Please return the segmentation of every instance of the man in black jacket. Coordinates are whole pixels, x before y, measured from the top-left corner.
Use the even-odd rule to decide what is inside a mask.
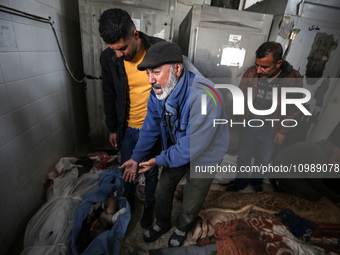
[[[137,70],[137,66],[142,60],[147,50],[154,44],[164,40],[149,36],[137,30],[129,14],[125,11],[121,9],[110,9],[103,12],[99,20],[99,31],[100,35],[104,41],[109,47],[103,51],[100,57],[100,61],[102,69],[102,84],[104,103],[104,108],[106,119],[106,124],[109,130],[109,141],[113,147],[120,150],[122,163],[130,159],[139,136],[139,132],[142,126],[147,110],[147,101],[150,93],[151,87],[146,73]],[[142,227],[146,228],[152,223],[153,215],[153,209],[155,198],[155,190],[158,178],[158,168],[156,167],[145,174],[146,181],[145,190],[144,212],[141,221]],[[133,183],[125,182],[125,195],[128,199],[133,210],[133,198],[134,188]],[[158,154],[160,150],[160,145],[156,144],[153,151],[145,159],[146,161]]]

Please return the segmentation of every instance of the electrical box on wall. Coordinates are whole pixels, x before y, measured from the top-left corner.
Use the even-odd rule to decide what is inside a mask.
[[[183,52],[192,62],[204,76],[215,81],[220,78],[230,78],[241,77],[247,68],[253,64],[255,51],[261,44],[267,40],[273,16],[264,14],[254,13],[247,13],[242,11],[231,9],[208,6],[194,5],[179,27],[179,43]]]

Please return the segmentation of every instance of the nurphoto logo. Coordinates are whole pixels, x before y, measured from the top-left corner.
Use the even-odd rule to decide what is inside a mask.
[[[198,89],[200,89],[204,91],[211,97],[215,104],[215,106],[217,106],[217,102],[216,102],[215,98],[209,90],[207,90],[210,89],[217,97],[222,107],[222,102],[220,97],[216,90],[211,86],[207,84],[200,82],[198,82],[202,85],[206,86],[209,89],[207,89],[198,87]],[[207,113],[207,96],[206,94],[202,94],[201,99],[201,113],[202,115],[206,115]]]
[[[308,116],[312,115],[303,104],[308,102],[311,98],[311,94],[310,91],[304,88],[282,87],[280,90],[281,95],[280,100],[281,100],[280,105],[281,115],[286,116],[288,105],[295,105],[304,115]],[[224,119],[213,119],[213,128],[217,125],[230,124],[230,126],[234,125],[238,125],[255,127],[259,127],[263,126],[265,121],[270,122],[274,127],[274,122],[279,121],[282,126],[287,127],[294,127],[298,124],[296,120],[292,119],[285,119],[281,120],[277,119],[252,119],[236,122],[231,119],[230,120]],[[276,111],[278,105],[278,87],[272,87],[272,104],[270,108],[265,110],[259,110],[254,108],[253,101],[253,88],[249,87],[247,90],[247,105],[250,112],[255,115],[260,116],[269,116]],[[245,97],[241,89],[234,85],[222,84],[224,85],[219,85],[219,89],[227,89],[231,92],[233,100],[233,115],[244,115]],[[201,102],[201,115],[207,115],[207,95],[202,93]],[[221,99],[215,89],[208,85],[203,83],[200,83],[210,89],[217,97],[222,105]],[[212,98],[216,105],[217,104],[215,98],[209,90],[202,88],[198,88],[203,90]],[[286,95],[290,93],[301,94],[301,98],[290,98]]]

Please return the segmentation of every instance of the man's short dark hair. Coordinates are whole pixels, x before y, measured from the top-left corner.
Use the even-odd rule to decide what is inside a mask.
[[[125,40],[132,36],[133,31],[136,29],[134,24],[129,14],[125,10],[114,8],[116,9],[108,9],[102,13],[99,19],[99,31],[100,35],[104,41],[108,44],[113,44],[117,42],[121,39]]]
[[[283,51],[283,49],[280,43],[270,41],[264,43],[257,49],[256,54],[256,58],[262,59],[260,58],[265,58],[272,53],[275,63],[282,59]]]

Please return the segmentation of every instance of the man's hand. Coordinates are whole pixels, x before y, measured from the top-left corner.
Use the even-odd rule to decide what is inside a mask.
[[[113,133],[109,135],[109,141],[112,146],[113,147],[117,150],[118,150],[117,135],[117,133]]]
[[[139,165],[140,168],[139,173],[143,173],[148,171],[155,167],[157,165],[155,159],[156,158],[154,158],[150,159],[151,160],[145,162],[141,162]]]
[[[282,144],[283,143],[285,139],[285,135],[283,135],[279,133],[277,133],[274,139],[274,143],[277,144]]]
[[[117,167],[121,169],[125,168],[125,170],[123,174],[123,179],[125,182],[129,182],[134,181],[137,173],[138,167],[138,163],[132,159],[127,160],[124,164],[119,167]]]

